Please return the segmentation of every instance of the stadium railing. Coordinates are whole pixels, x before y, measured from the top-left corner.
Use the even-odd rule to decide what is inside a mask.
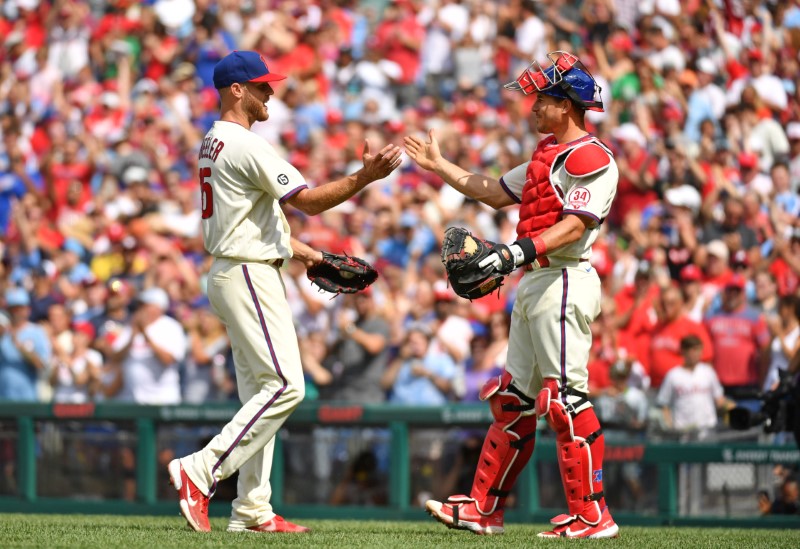
[[[63,404],[0,403],[0,512],[174,514],[177,508],[174,494],[168,486],[163,466],[172,458],[196,450],[238,411],[235,404],[140,406],[115,403]],[[454,457],[473,438],[471,456],[478,455],[475,446],[492,420],[488,406],[478,403],[428,408],[385,405],[341,405],[314,402],[302,404],[290,418],[276,441],[272,479],[273,507],[290,518],[425,520],[421,500],[441,489],[443,478],[451,474],[470,481],[474,465]],[[628,492],[628,501],[613,508],[620,524],[762,527],[799,527],[800,516],[759,516],[755,501],[757,489],[771,482],[773,465],[800,463],[800,451],[794,446],[751,442],[680,443],[609,433],[606,444],[605,487],[609,498],[619,492]],[[564,510],[553,439],[542,421],[533,459],[521,476],[506,515],[508,522],[543,522]],[[361,452],[372,457],[362,475],[376,474],[375,484],[354,479],[354,454]],[[229,495],[221,488],[210,505],[210,515],[225,516],[230,512]],[[368,495],[373,489],[380,494],[372,501]]]

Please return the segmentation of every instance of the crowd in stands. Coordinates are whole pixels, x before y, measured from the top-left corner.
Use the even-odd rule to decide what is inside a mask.
[[[732,0],[409,0],[379,1],[331,0],[8,0],[0,13],[0,306],[0,398],[33,401],[114,400],[147,404],[201,403],[236,398],[229,341],[203,295],[211,258],[203,251],[196,163],[201,138],[217,116],[218,96],[211,81],[215,62],[235,48],[262,52],[272,71],[289,75],[270,100],[270,120],[253,126],[316,186],[358,168],[365,138],[373,149],[434,128],[446,157],[469,170],[497,177],[528,159],[537,142],[528,98],[501,88],[534,59],[542,61],[550,50],[568,50],[578,55],[601,84],[606,113],[586,113],[590,128],[614,151],[621,175],[614,207],[590,258],[604,285],[603,312],[595,324],[590,371],[591,390],[605,421],[642,428],[655,406],[665,427],[680,430],[714,429],[714,410],[775,384],[799,348],[798,293],[800,276],[800,1]],[[350,402],[393,402],[416,406],[475,399],[482,383],[503,368],[517,272],[496,295],[470,303],[448,289],[438,252],[445,227],[459,224],[493,241],[513,242],[518,211],[513,207],[496,212],[460,195],[407,159],[399,170],[335,209],[313,218],[286,207],[293,234],[318,249],[363,256],[378,268],[382,277],[368,292],[334,299],[312,288],[299,262],[288,262],[283,271],[312,398]]]

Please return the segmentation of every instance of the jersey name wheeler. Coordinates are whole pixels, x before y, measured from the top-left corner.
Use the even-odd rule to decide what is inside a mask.
[[[203,140],[199,154],[199,174],[202,203],[202,225],[205,250],[214,257],[251,261],[265,261],[290,258],[292,254],[290,243],[290,228],[279,205],[307,186],[304,177],[291,165],[279,156],[273,147],[258,135],[235,123],[216,121]]]

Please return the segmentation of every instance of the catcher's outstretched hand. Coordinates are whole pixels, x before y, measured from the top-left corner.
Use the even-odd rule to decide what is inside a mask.
[[[328,252],[322,252],[322,260],[317,264],[307,269],[307,275],[313,284],[324,290],[334,294],[345,293],[355,293],[366,288],[378,279],[378,273],[371,265],[362,259],[353,256],[333,254]]]
[[[442,157],[440,150],[438,141],[435,136],[433,129],[430,129],[428,134],[429,140],[427,142],[416,136],[405,136],[404,141],[405,149],[408,156],[421,168],[427,171],[433,171]]]
[[[387,176],[401,164],[402,149],[395,145],[390,144],[385,146],[377,155],[370,154],[369,140],[365,140],[365,145],[362,157],[363,167],[359,174],[370,182],[385,178]]]

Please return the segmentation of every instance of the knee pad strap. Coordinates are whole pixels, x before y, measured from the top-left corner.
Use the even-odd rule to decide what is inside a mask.
[[[507,371],[501,375],[493,378],[486,382],[479,393],[480,400],[488,401],[494,418],[500,425],[511,425],[525,412],[535,409],[535,400],[530,398],[512,384],[513,378]]]

